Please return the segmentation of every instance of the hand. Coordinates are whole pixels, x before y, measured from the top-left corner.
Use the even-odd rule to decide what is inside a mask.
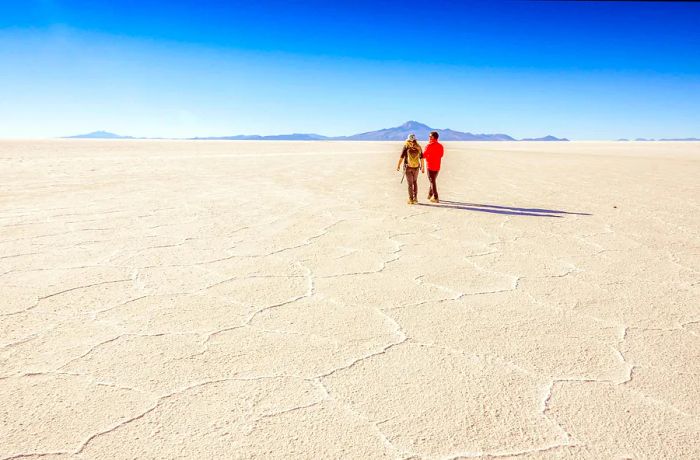
[[[398,168],[397,166],[396,171],[399,171],[399,167]]]

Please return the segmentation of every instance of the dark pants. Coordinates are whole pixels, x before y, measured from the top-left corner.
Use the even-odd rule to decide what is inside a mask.
[[[408,191],[409,199],[413,200],[417,200],[417,183],[419,168],[405,167],[405,173],[408,185]]]
[[[439,171],[434,171],[428,170],[428,176],[430,183],[430,188],[428,198],[435,197],[433,198],[438,199],[438,193],[436,183],[436,179],[439,173]]]

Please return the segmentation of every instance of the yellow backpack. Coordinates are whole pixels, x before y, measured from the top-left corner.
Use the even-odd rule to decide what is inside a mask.
[[[407,155],[406,160],[406,164],[408,167],[415,168],[419,167],[420,163],[421,148],[417,142],[407,142],[406,145],[406,151]]]

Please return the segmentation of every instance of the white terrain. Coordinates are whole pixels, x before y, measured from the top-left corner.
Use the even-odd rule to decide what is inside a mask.
[[[517,458],[540,459],[698,459],[700,448],[700,142],[448,142],[438,182],[441,204],[428,203],[426,175],[419,176],[419,205],[407,205],[406,183],[395,169],[401,142],[273,142],[96,140],[0,141],[0,459],[310,458],[397,459]]]

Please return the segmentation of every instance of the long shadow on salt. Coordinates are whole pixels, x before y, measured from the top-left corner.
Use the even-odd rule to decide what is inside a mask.
[[[523,208],[483,204],[468,203],[445,200],[442,200],[438,203],[419,203],[419,205],[424,206],[442,208],[457,209],[466,211],[481,212],[496,214],[522,216],[545,217],[561,218],[563,214],[589,216],[592,214],[586,213],[573,212],[536,208]]]

